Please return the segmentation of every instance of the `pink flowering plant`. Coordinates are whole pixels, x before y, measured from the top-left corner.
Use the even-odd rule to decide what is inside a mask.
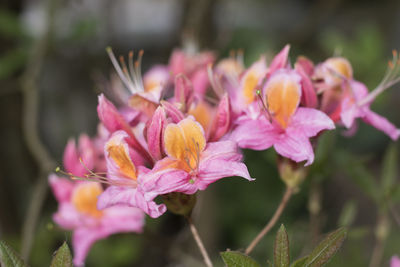
[[[395,51],[387,73],[377,88],[371,91],[361,82],[354,79],[352,66],[348,60],[342,57],[332,57],[317,65],[305,57],[300,57],[292,64],[290,58],[290,46],[286,45],[268,64],[264,55],[246,69],[240,56],[217,60],[214,53],[188,54],[181,50],[175,50],[172,54],[168,65],[156,65],[141,76],[141,65],[143,50],[139,52],[136,61],[131,51],[126,62],[123,56],[118,61],[109,47],[107,51],[120,79],[112,83],[112,91],[107,94],[120,104],[116,105],[103,94],[99,95],[97,111],[100,120],[97,136],[92,139],[82,134],[77,145],[72,139],[67,144],[64,155],[64,169],[59,171],[61,177],[51,173],[49,180],[54,195],[60,206],[53,219],[61,228],[73,231],[72,243],[75,266],[84,265],[86,255],[94,242],[120,232],[134,232],[140,234],[145,226],[145,215],[156,219],[168,211],[185,217],[207,266],[214,266],[195,226],[191,215],[195,205],[198,192],[205,190],[220,179],[237,176],[254,183],[254,179],[246,166],[241,149],[266,150],[273,147],[277,154],[277,165],[280,176],[287,188],[282,200],[272,218],[247,247],[243,252],[226,251],[221,254],[226,266],[235,266],[240,261],[248,262],[239,266],[259,266],[256,262],[248,256],[276,222],[293,194],[299,191],[314,161],[318,141],[326,132],[345,129],[354,134],[359,119],[373,126],[395,140],[400,136],[400,130],[385,118],[372,111],[370,106],[376,97],[399,81],[398,55]],[[322,266],[334,255],[346,237],[346,230],[341,228],[326,237],[309,255],[295,262],[292,266]],[[275,239],[274,266],[289,266],[287,230],[282,226]],[[391,266],[396,266],[398,258],[392,257]]]
[[[374,112],[370,106],[378,96],[400,81],[399,55],[395,52],[382,82],[372,91],[354,77],[352,64],[345,57],[332,57],[316,64],[302,55],[295,60],[290,55],[290,45],[286,46],[268,62],[264,54],[246,68],[243,62],[243,54],[217,60],[216,54],[209,51],[193,54],[178,49],[174,50],[167,65],[156,65],[141,75],[142,51],[117,59],[110,47],[106,50],[116,71],[111,82],[111,90],[98,95],[97,111],[99,122],[96,135],[92,138],[83,133],[77,141],[69,139],[64,151],[63,166],[49,176],[48,183],[59,206],[52,219],[61,228],[72,232],[73,265],[83,266],[93,243],[114,234],[131,232],[140,235],[146,226],[146,220],[157,220],[167,212],[184,217],[199,248],[205,265],[209,267],[214,265],[195,225],[194,211],[197,197],[223,177],[227,184],[234,177],[245,178],[240,181],[256,186],[255,179],[264,179],[249,172],[242,149],[259,151],[273,150],[276,155],[276,168],[286,188],[282,200],[266,225],[243,250],[221,252],[221,256],[227,266],[261,266],[248,256],[279,220],[292,196],[300,190],[318,156],[321,140],[328,132],[339,131],[350,137],[356,133],[358,122],[363,121],[381,131],[394,141],[400,137],[400,130],[386,118]],[[288,235],[283,224],[275,237],[273,266],[324,266],[338,250],[346,238],[347,230],[342,227],[328,235],[309,253],[291,264]],[[371,196],[386,211],[386,205],[394,179],[389,177],[382,186],[382,194]],[[382,241],[387,237],[386,227],[388,212],[383,212],[379,218],[376,238]],[[393,255],[389,266],[400,266],[400,259]],[[243,192],[236,197],[243,202],[251,192]]]

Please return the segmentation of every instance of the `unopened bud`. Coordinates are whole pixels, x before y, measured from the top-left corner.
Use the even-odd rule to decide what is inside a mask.
[[[278,166],[280,177],[287,187],[294,189],[297,189],[304,180],[307,174],[307,170],[304,166],[286,158],[280,158],[278,161]]]
[[[195,205],[196,201],[196,196],[195,194],[191,195],[189,195],[177,192],[173,192],[168,194],[162,195],[163,199],[163,201],[166,205],[169,211],[175,214],[185,216],[190,216],[191,213]]]

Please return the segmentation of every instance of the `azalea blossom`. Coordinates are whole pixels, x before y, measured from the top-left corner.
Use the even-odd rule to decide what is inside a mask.
[[[59,204],[58,212],[54,214],[53,219],[58,225],[67,230],[73,231],[72,238],[72,244],[74,252],[74,256],[73,261],[75,266],[83,266],[87,255],[91,247],[97,240],[106,238],[112,234],[124,232],[132,232],[141,233],[144,225],[144,213],[139,209],[126,206],[115,206],[99,211],[96,206],[97,197],[104,191],[99,183],[91,182],[76,182],[66,179],[58,177],[52,173],[49,178],[49,182],[55,197]]]
[[[303,107],[299,107],[301,96],[301,76],[292,70],[281,69],[273,73],[264,86],[261,106],[257,111],[251,115],[247,114],[242,115],[237,121],[237,125],[232,134],[231,138],[236,141],[240,147],[258,150],[263,150],[273,146],[278,154],[291,159],[297,162],[306,161],[305,165],[310,165],[314,159],[314,153],[309,138],[317,135],[320,131],[334,129],[334,124],[328,116],[319,110]]]
[[[360,118],[365,122],[384,132],[393,140],[397,140],[400,135],[400,130],[385,118],[370,110],[370,106],[375,98],[381,93],[388,88],[399,81],[398,73],[400,69],[398,62],[397,53],[395,53],[392,67],[389,67],[388,73],[380,85],[370,93],[366,86],[353,78],[353,71],[350,63],[347,59],[339,57],[337,58],[330,58],[316,68],[315,78],[323,81],[317,85],[322,95],[322,101],[321,108],[335,121],[339,120],[345,127],[350,129],[355,127],[355,119]]]
[[[107,178],[99,177],[93,177],[111,185],[99,196],[97,206],[100,210],[116,205],[127,205],[133,207],[137,207],[141,209],[150,216],[154,218],[158,217],[166,211],[165,204],[158,205],[153,201],[149,201],[145,200],[143,191],[141,185],[149,170],[142,166],[137,167],[132,160],[133,149],[128,145],[127,140],[129,137],[127,133],[123,131],[116,131],[105,145],[104,152],[107,163]]]
[[[238,153],[236,144],[232,141],[206,142],[205,134],[202,126],[191,117],[182,120],[178,123],[171,123],[166,126],[164,133],[164,147],[167,157],[157,162],[152,170],[147,173],[142,185],[146,199],[151,200],[156,196],[172,192],[179,192],[187,194],[193,194],[200,190],[204,190],[212,183],[224,177],[239,176],[252,181],[245,164],[241,162],[242,155]]]

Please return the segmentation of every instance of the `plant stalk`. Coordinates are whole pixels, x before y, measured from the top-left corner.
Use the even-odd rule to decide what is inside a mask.
[[[287,187],[283,197],[277,209],[274,214],[270,220],[267,224],[261,231],[253,240],[247,248],[246,247],[245,254],[247,255],[252,252],[252,251],[255,247],[261,240],[272,228],[276,223],[280,217],[287,204],[293,193],[293,189],[291,187]]]

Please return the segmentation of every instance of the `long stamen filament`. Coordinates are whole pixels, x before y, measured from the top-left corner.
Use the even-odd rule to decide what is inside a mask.
[[[272,122],[272,116],[270,112],[269,111],[268,107],[268,103],[264,103],[264,101],[261,95],[261,91],[257,89],[256,94],[258,96],[260,104],[261,102],[261,104],[262,109],[266,112],[263,112],[264,115],[271,124]]]
[[[376,97],[387,89],[400,82],[400,60],[398,52],[395,50],[392,51],[393,56],[393,60],[389,61],[385,76],[384,77],[377,87],[373,90],[365,97],[358,102],[357,105],[360,106],[364,105],[373,101]]]

